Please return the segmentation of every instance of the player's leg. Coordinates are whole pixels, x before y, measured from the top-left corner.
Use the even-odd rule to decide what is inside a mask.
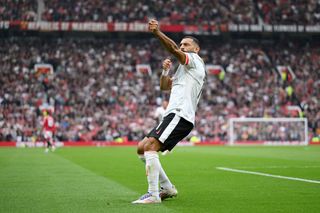
[[[169,189],[173,187],[174,187],[164,170],[160,163],[159,175],[159,179],[160,187],[163,189]],[[137,149],[137,153],[140,160],[144,163],[146,163],[146,159],[144,153],[144,147],[147,143],[148,142],[148,138],[146,136],[143,140],[138,143]]]
[[[50,144],[49,140],[45,139],[45,145],[46,149],[45,147],[45,153],[48,153],[50,148]]]
[[[52,152],[55,151],[55,148],[53,140],[53,133],[50,131],[45,131],[44,136],[45,140],[47,144],[45,152],[47,153],[50,149]]]
[[[193,124],[183,119],[178,115],[172,113],[165,117],[161,123],[148,134],[146,138],[139,143],[138,148],[138,154],[140,154],[140,158],[144,160],[141,156],[143,152],[146,162],[146,170],[148,175],[149,191],[150,192],[143,196],[138,200],[132,203],[151,203],[160,202],[157,200],[152,200],[150,197],[156,198],[157,192],[159,189],[159,177],[154,175],[155,174],[160,175],[160,169],[162,168],[159,160],[158,151],[172,150],[176,144],[189,134],[192,128],[193,128]],[[167,183],[167,185],[163,187],[160,194],[162,199],[175,196],[177,195],[177,191],[170,181],[163,181],[162,184]],[[166,177],[163,177],[168,180],[170,180]]]
[[[177,121],[176,118],[175,114],[172,113],[164,117],[160,124],[159,124],[146,136],[148,137],[152,137],[162,144],[164,144],[165,140],[160,140],[160,137],[164,135],[163,133],[167,134],[175,128],[175,125]],[[162,166],[161,166],[159,174],[159,179],[160,185],[162,188],[165,187],[172,187],[172,184],[165,172]],[[166,151],[165,149],[161,148],[161,151]]]
[[[138,146],[138,153],[140,152],[141,155],[143,149],[146,165],[146,172],[148,184],[148,193],[144,195],[139,199],[133,202],[134,203],[139,203],[143,204],[150,203],[160,203],[161,201],[160,197],[159,196],[159,173],[161,166],[159,159],[158,152],[161,148],[162,144],[156,139],[151,137],[150,138],[146,138],[141,141]]]
[[[54,152],[55,151],[55,147],[53,139],[53,137],[50,137],[50,141],[51,151]]]
[[[145,142],[144,149],[144,153],[146,161],[146,172],[148,180],[149,188],[148,187],[148,192],[155,196],[159,197],[159,174],[161,167],[158,152],[161,148],[162,145],[157,139],[153,138],[148,138],[148,140],[146,144]]]
[[[175,147],[177,143],[184,139],[191,131],[193,127],[193,124],[178,115],[174,115],[172,119],[168,125],[163,132],[160,131],[159,141],[163,141],[163,145],[161,150],[162,152],[166,151],[170,151]],[[178,192],[174,185],[173,185],[169,182],[160,183],[161,188],[159,195],[162,200],[169,198],[176,197],[178,193]]]
[[[44,143],[45,149],[45,153],[48,153],[49,152],[50,144],[47,131],[46,130],[43,134],[44,141],[45,145]]]

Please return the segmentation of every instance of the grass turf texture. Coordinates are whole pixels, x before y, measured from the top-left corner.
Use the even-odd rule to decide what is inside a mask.
[[[44,154],[43,149],[36,148],[30,149],[0,148],[0,212],[87,212],[232,212],[315,212],[319,212],[320,206],[320,184],[301,182],[297,181],[223,171],[215,167],[224,167],[320,181],[320,146],[310,146],[308,147],[177,147],[172,154],[160,157],[163,167],[179,191],[178,197],[155,205],[134,205],[130,203],[146,192],[147,187],[144,167],[135,154],[135,148],[131,147],[81,148],[62,148],[53,153]]]

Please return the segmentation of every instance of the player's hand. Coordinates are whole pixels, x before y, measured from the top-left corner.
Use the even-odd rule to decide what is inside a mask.
[[[171,60],[170,59],[166,59],[163,61],[162,68],[167,71],[168,70],[171,68],[172,64]]]
[[[154,19],[151,19],[149,22],[149,31],[154,33],[155,32],[159,30],[158,21]]]

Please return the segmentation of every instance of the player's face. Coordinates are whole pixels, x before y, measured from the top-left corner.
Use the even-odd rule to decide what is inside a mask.
[[[162,105],[164,109],[166,109],[168,105],[168,102],[167,101],[163,101]]]
[[[193,52],[198,53],[199,49],[199,48],[195,42],[190,38],[184,38],[180,43],[180,50],[184,52]]]

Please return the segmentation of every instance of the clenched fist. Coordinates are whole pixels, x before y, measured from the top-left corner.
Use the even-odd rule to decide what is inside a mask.
[[[154,33],[155,32],[158,30],[159,30],[158,21],[154,19],[151,19],[149,22],[149,31]]]
[[[170,70],[172,63],[170,59],[165,59],[163,62],[162,66],[164,71],[165,69],[166,71]]]

